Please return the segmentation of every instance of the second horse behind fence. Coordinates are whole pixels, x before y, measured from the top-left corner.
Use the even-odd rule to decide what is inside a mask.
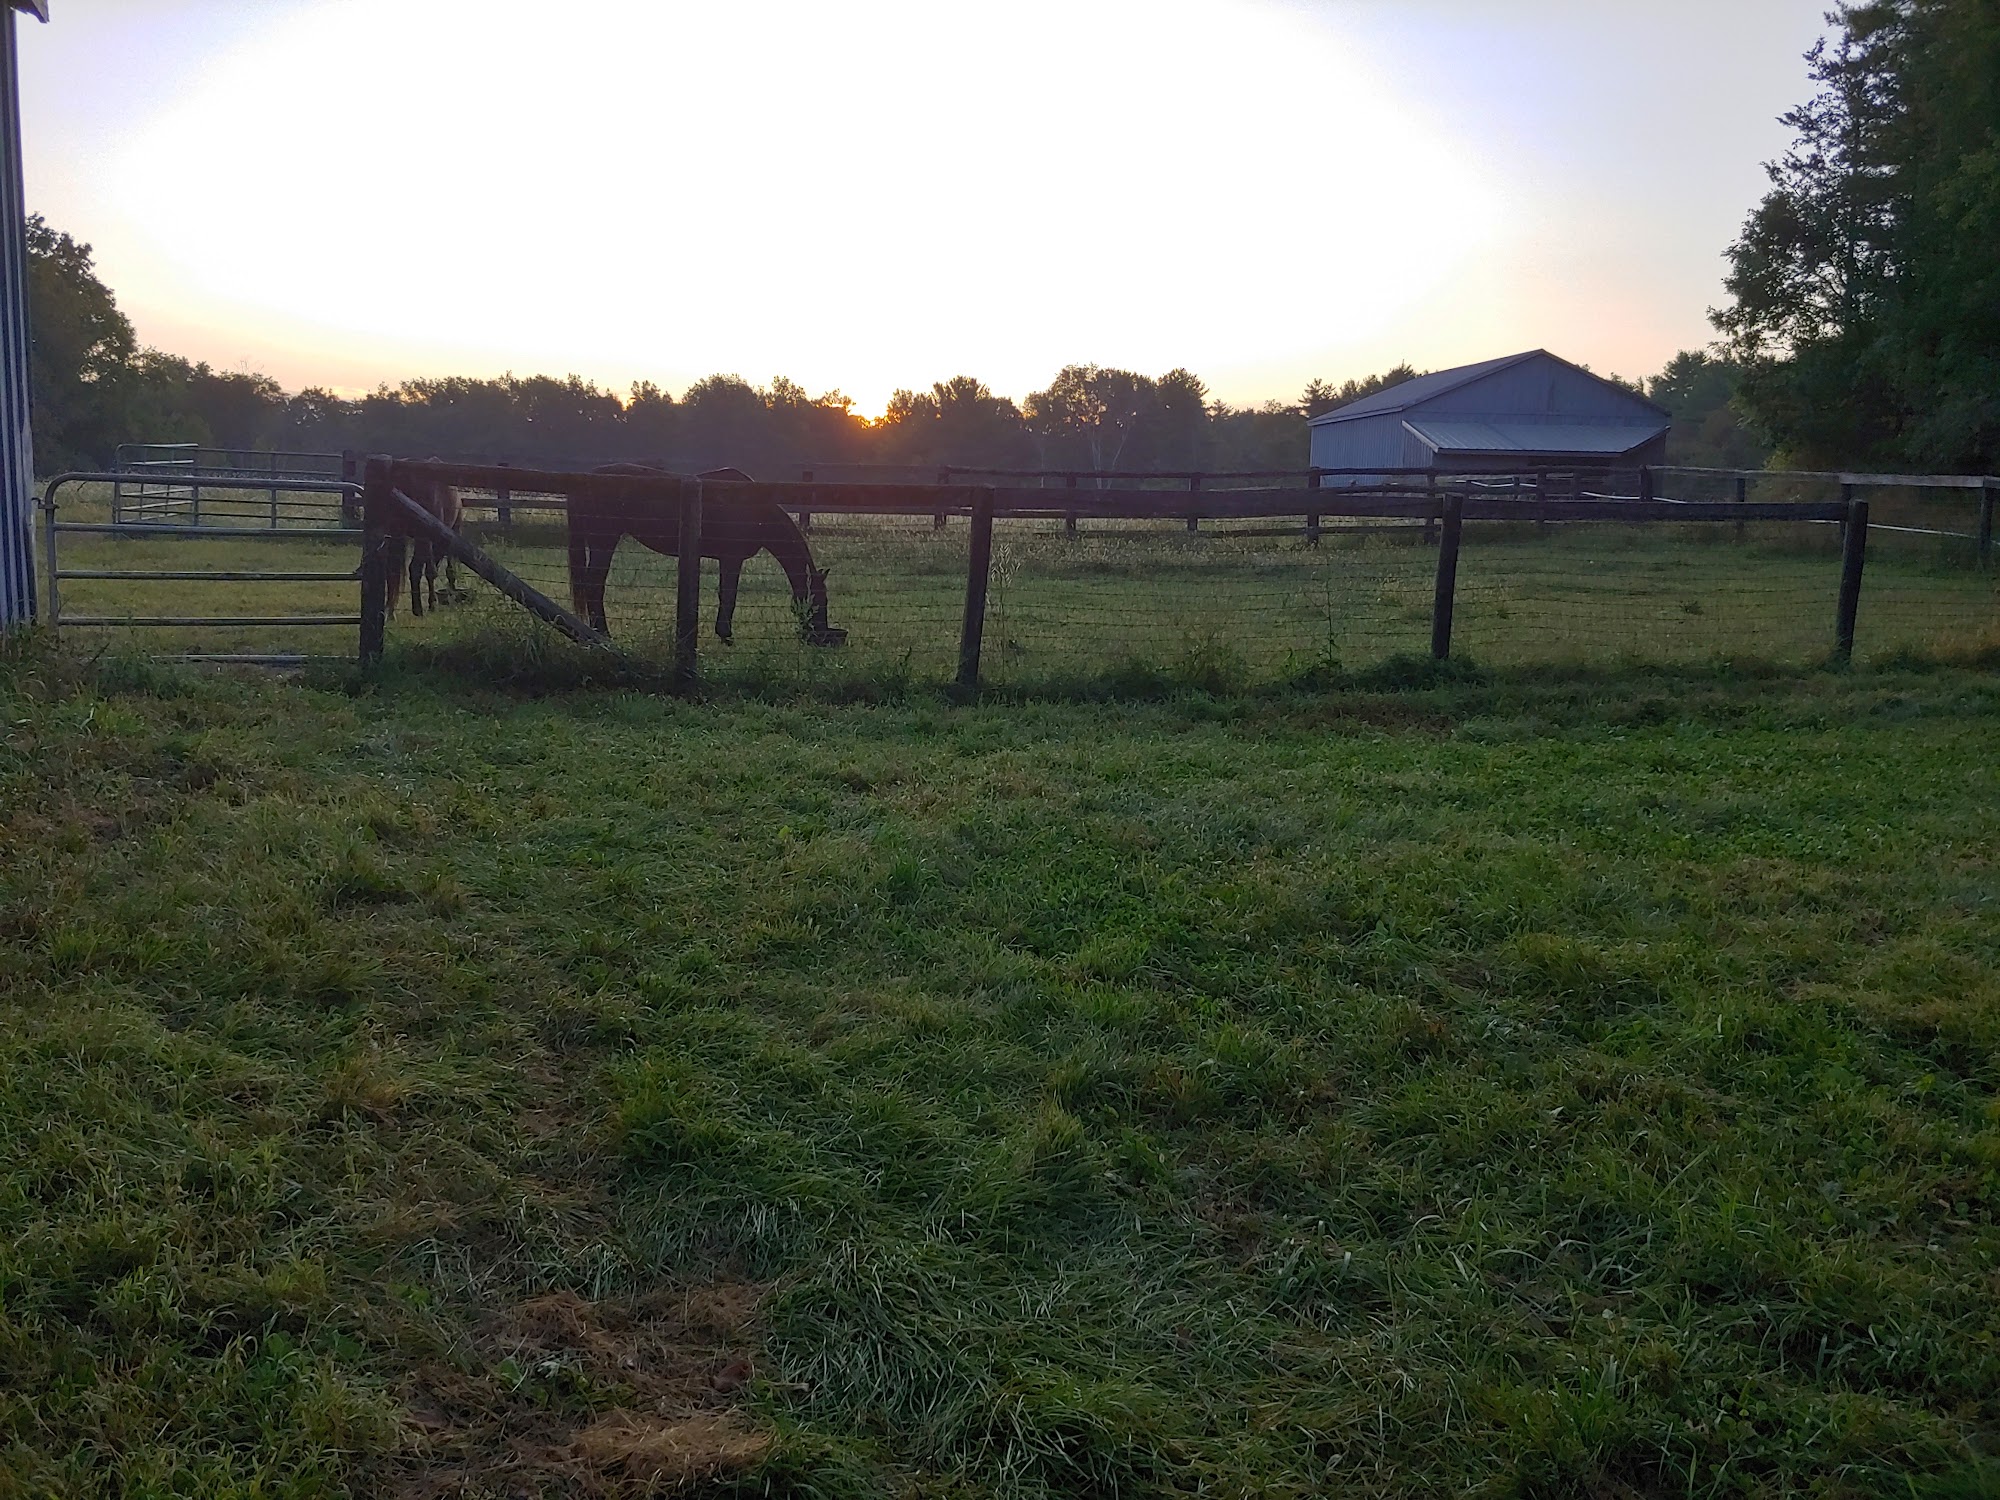
[[[412,617],[422,617],[426,608],[424,585],[428,585],[428,607],[434,612],[438,606],[437,577],[439,559],[445,563],[447,599],[459,596],[455,559],[431,537],[413,530],[393,538],[394,551],[387,574],[387,613],[394,615],[400,593],[403,571],[403,549],[408,546],[408,574]],[[459,489],[433,479],[412,479],[407,493],[416,503],[455,532],[462,528],[463,510]]]

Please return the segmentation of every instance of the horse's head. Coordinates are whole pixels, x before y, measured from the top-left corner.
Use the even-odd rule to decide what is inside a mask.
[[[800,634],[807,643],[817,646],[833,646],[843,644],[847,636],[847,630],[828,624],[828,596],[826,582],[830,570],[814,566],[808,566],[808,597],[800,603]]]

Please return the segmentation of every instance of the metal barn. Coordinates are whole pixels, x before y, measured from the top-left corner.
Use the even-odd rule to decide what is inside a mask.
[[[1541,349],[1422,376],[1316,417],[1311,423],[1310,463],[1317,469],[1435,469],[1444,473],[1631,468],[1663,462],[1670,413],[1639,395]],[[1368,481],[1368,474],[1325,476],[1321,482],[1329,488]]]
[[[17,10],[48,20],[46,0],[11,0],[0,6],[0,633],[34,620],[36,608],[32,516],[33,469],[29,401],[29,335],[26,312],[25,206],[22,176],[15,18]]]

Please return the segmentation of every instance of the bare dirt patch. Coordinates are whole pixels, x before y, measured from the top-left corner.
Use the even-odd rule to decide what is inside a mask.
[[[639,1298],[592,1302],[569,1291],[544,1294],[496,1312],[480,1325],[467,1359],[425,1369],[404,1399],[406,1443],[395,1492],[411,1500],[459,1497],[611,1496],[669,1494],[703,1480],[753,1467],[768,1452],[771,1437],[738,1409],[755,1377],[755,1319],[765,1288],[747,1283],[722,1283]]]

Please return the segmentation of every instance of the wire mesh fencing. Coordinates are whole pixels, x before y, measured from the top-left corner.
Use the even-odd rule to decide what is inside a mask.
[[[795,581],[768,551],[749,558],[725,621],[719,564],[707,560],[700,577],[700,676],[715,683],[948,682],[960,677],[971,574],[985,567],[978,680],[1005,688],[1065,687],[1134,675],[1222,687],[1358,672],[1432,652],[1437,638],[1441,496],[1463,509],[1447,634],[1452,654],[1489,666],[1753,663],[1803,667],[1836,655],[1847,509],[1842,476],[1691,476],[1678,476],[1650,503],[1598,500],[1582,485],[1553,498],[1498,481],[1433,491],[1423,478],[1371,497],[1350,491],[1199,490],[1169,475],[1153,486],[900,487],[852,482],[718,487],[713,505],[782,504],[791,516],[818,505],[806,542],[824,583],[837,649],[806,640]],[[356,607],[357,535],[341,525],[339,488],[279,497],[240,477],[228,486],[229,506],[159,528],[89,524],[111,519],[108,487],[79,487],[65,500],[59,543],[63,629],[136,647],[210,653],[349,653],[334,631],[291,623],[308,615],[344,621]],[[1983,489],[1870,483],[1871,511],[1853,644],[1862,662],[1903,654],[1961,656],[2000,648],[2000,574],[1981,538],[1994,502]],[[467,488],[463,537],[485,557],[558,605],[571,602],[567,503],[560,493]],[[676,665],[679,563],[626,535],[613,552],[603,602],[615,646],[641,664]],[[461,571],[456,595],[440,569],[440,609],[416,618],[404,590],[388,639],[437,645],[536,629],[516,603]],[[981,564],[967,497],[1001,494]]]
[[[1453,649],[1485,664],[1688,664],[1748,660],[1798,665],[1826,658],[1835,647],[1836,604],[1842,554],[1837,526],[1794,522],[1625,524],[1613,521],[1468,522],[1458,568]]]
[[[719,646],[718,569],[704,570],[702,674],[712,680],[871,676],[942,683],[958,672],[970,567],[984,570],[979,680],[1003,687],[1056,686],[1138,674],[1205,684],[1258,684],[1318,671],[1361,671],[1449,644],[1455,653],[1492,666],[1755,663],[1801,666],[1839,653],[1848,487],[1809,476],[1752,485],[1690,476],[1674,495],[1599,495],[1572,477],[1559,492],[1541,484],[1403,482],[1374,496],[1324,491],[1327,514],[1283,514],[1269,493],[1212,491],[1170,475],[1155,486],[965,489],[942,527],[911,498],[899,514],[867,514],[838,482],[821,491],[809,542],[845,645],[835,658],[801,641],[794,585],[766,558],[745,567],[726,646]],[[1863,657],[1974,646],[1994,631],[1995,595],[1964,493],[1886,490],[1880,520],[1868,525],[1870,571],[1854,639]],[[613,634],[628,654],[665,659],[674,651],[678,565],[627,538],[616,553],[604,594]],[[539,523],[497,528],[485,541],[508,567],[552,597],[567,597],[564,518],[553,510]],[[1454,609],[1439,635],[1439,508],[1449,494],[1473,516],[1458,528]],[[991,523],[989,560],[974,562],[962,495],[1007,495]],[[723,489],[717,503],[744,503],[752,491]]]
[[[1290,525],[1211,523],[1192,533],[1179,521],[1085,520],[1072,535],[1062,521],[996,522],[984,652],[985,676],[998,683],[1021,684],[1123,673],[1147,673],[1198,681],[1267,681],[1321,666],[1358,666],[1428,649],[1434,559],[1419,524],[1327,524],[1315,546],[1297,521]]]

